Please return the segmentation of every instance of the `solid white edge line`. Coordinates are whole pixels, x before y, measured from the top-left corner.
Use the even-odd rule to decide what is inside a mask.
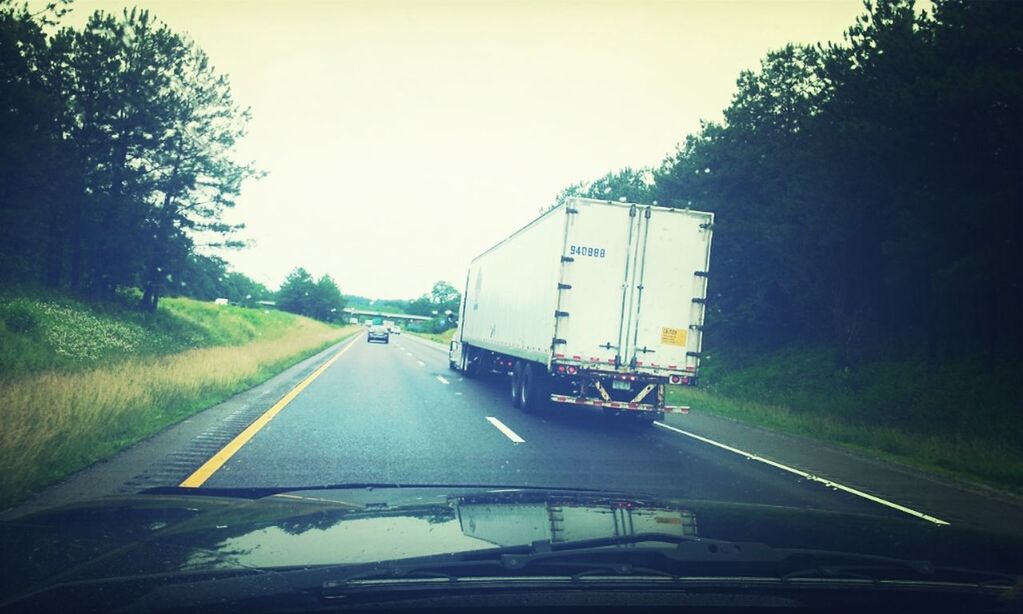
[[[782,470],[835,489],[840,490],[930,522],[937,525],[950,526],[949,522],[940,519],[842,484],[813,475],[804,471],[787,466],[777,462],[680,429],[660,422],[654,422],[656,426],[667,429],[700,441]]]
[[[437,380],[446,385],[450,383],[447,379],[437,374],[436,378]]]
[[[486,417],[486,420],[489,422],[506,436],[513,442],[517,444],[526,442],[526,441],[495,417]]]

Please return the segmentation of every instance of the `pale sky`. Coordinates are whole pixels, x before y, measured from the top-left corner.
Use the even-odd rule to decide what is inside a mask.
[[[837,41],[863,10],[861,0],[717,2],[430,2],[78,0],[64,22],[78,27],[96,9],[119,12],[125,6],[138,5],[196,42],[230,80],[236,101],[252,109],[253,119],[238,156],[255,161],[268,177],[247,183],[229,221],[246,222],[251,248],[221,254],[238,270],[275,289],[290,269],[302,265],[317,276],[329,272],[345,293],[380,298],[414,298],[443,278],[461,289],[470,259],[534,218],[566,186],[627,166],[658,165],[702,119],[717,120],[731,99],[740,69],[755,68],[765,53],[791,42]]]

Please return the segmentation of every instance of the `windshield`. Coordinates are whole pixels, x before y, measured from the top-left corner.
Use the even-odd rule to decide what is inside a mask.
[[[190,497],[250,497],[260,505],[200,520],[203,550],[162,558],[191,571],[228,560],[256,568],[383,560],[486,547],[649,533],[906,558],[898,536],[923,530],[912,556],[959,567],[997,566],[989,544],[1023,535],[1023,359],[1023,3],[903,0],[804,2],[260,2],[134,0],[0,1],[0,456],[0,506],[4,523],[72,504],[72,527],[45,542],[71,548],[77,538],[136,539],[146,530],[111,523],[90,530],[89,502],[159,496],[163,511]],[[320,497],[342,506],[299,532],[289,514]],[[559,492],[473,507],[463,499],[495,491]],[[147,511],[146,526],[192,535],[189,530]],[[747,521],[783,509],[775,530]],[[408,517],[395,511],[404,504],[442,507]],[[401,493],[425,487],[418,504]]]

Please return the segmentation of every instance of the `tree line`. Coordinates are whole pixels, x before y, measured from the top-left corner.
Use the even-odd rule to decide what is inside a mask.
[[[461,292],[447,281],[436,281],[429,291],[414,299],[372,299],[365,297],[352,295],[344,297],[347,305],[357,309],[376,312],[410,314],[430,318],[429,322],[421,321],[411,325],[416,329],[426,332],[441,332],[454,326],[457,321],[461,297]]]
[[[38,283],[108,299],[124,287],[141,289],[140,308],[153,311],[164,293],[190,293],[188,278],[203,279],[218,263],[197,253],[200,248],[240,246],[233,236],[240,226],[225,223],[222,214],[233,206],[243,182],[260,174],[251,164],[237,162],[232,149],[244,133],[249,114],[233,100],[227,78],[214,70],[204,52],[143,10],[131,9],[118,16],[96,11],[80,30],[61,26],[52,36],[45,33],[66,10],[66,2],[51,5],[36,15],[8,0],[0,0],[0,179],[0,283]]]
[[[144,11],[132,8],[118,15],[95,11],[81,29],[57,27],[71,0],[58,0],[37,13],[11,0],[0,0],[0,167],[0,285],[41,284],[98,299],[110,299],[127,289],[140,290],[139,308],[155,312],[161,296],[189,296],[204,300],[224,299],[246,306],[273,300],[284,310],[330,322],[341,320],[345,301],[334,279],[326,275],[315,280],[303,267],[292,270],[276,293],[239,272],[231,271],[224,259],[204,253],[207,249],[244,247],[234,236],[243,226],[226,224],[223,213],[233,207],[244,181],[261,176],[252,164],[238,162],[233,147],[244,135],[250,112],[233,101],[228,79],[214,70],[203,50]]]
[[[707,332],[721,342],[767,350],[794,343],[823,343],[842,348],[847,361],[876,358],[893,352],[936,360],[973,354],[993,360],[1018,359],[1023,336],[1023,3],[935,0],[931,12],[915,11],[912,0],[871,1],[838,45],[789,45],[766,55],[758,70],[742,72],[722,122],[705,122],[655,169],[626,169],[565,189],[556,200],[576,195],[713,211],[716,215]]]

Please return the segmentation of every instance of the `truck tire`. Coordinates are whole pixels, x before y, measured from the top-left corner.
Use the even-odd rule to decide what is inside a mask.
[[[522,362],[517,360],[514,363],[510,378],[510,393],[513,406],[517,408],[521,407],[522,367]]]
[[[546,406],[548,397],[547,375],[543,369],[531,362],[526,362],[522,369],[520,384],[520,401],[522,410],[528,413],[532,413]]]
[[[466,346],[464,350],[464,357],[463,359],[465,363],[464,376],[470,379],[478,377],[482,371],[482,356],[479,355],[480,351],[470,346]]]

